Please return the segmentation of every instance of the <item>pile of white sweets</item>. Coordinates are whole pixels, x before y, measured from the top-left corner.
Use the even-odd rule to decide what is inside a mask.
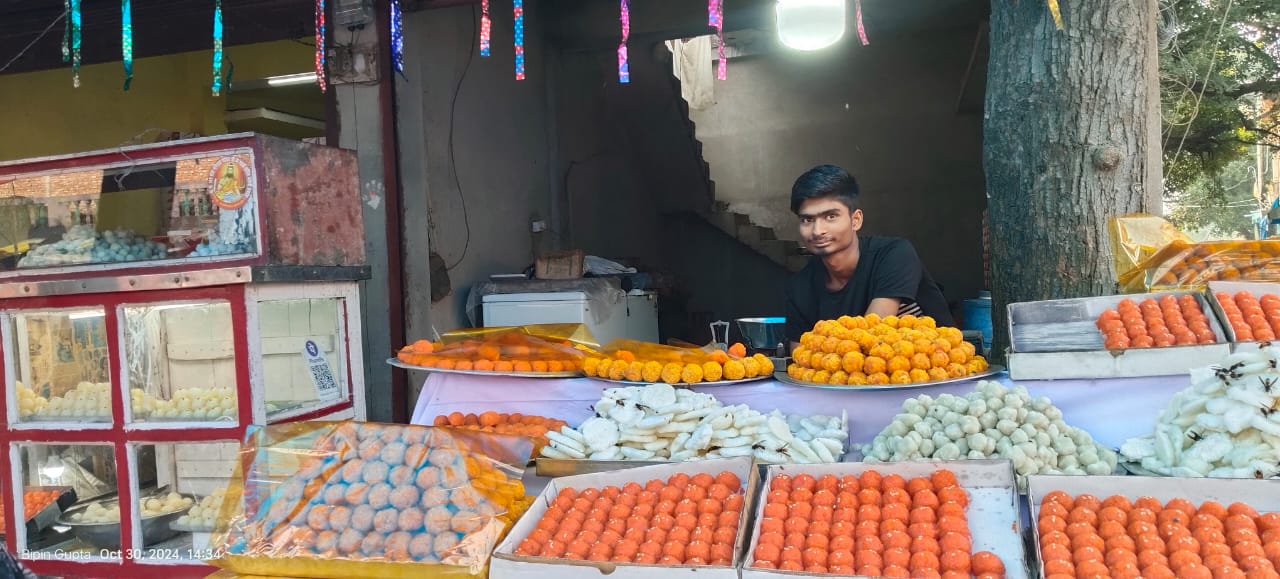
[[[901,413],[863,450],[867,460],[888,461],[1002,458],[1011,460],[1021,484],[1029,474],[1102,475],[1113,474],[1118,459],[1113,451],[1095,442],[1088,433],[1065,424],[1060,410],[1044,397],[1031,398],[1023,386],[1011,389],[991,380],[978,383],[975,391],[963,397],[945,394],[935,399],[926,395],[904,401]]]
[[[847,416],[786,417],[776,411],[767,416],[744,405],[726,406],[709,394],[674,388],[666,384],[607,389],[594,407],[596,416],[588,419],[577,430],[567,427],[548,433],[550,444],[542,449],[542,457],[563,459],[687,461],[713,458],[751,456],[765,463],[812,463],[837,462],[843,454],[848,436]]]
[[[1176,394],[1158,419],[1152,434],[1126,441],[1120,448],[1121,455],[1128,461],[1139,462],[1142,467],[1158,474],[1180,477],[1248,478],[1273,478],[1280,472],[1280,372],[1277,368],[1279,352],[1270,348],[1232,354],[1219,365],[1191,370],[1191,385]]]

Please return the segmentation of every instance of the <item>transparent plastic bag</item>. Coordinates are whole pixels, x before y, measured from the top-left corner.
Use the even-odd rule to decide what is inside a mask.
[[[239,574],[325,578],[404,578],[469,576],[484,573],[492,549],[533,500],[525,495],[520,478],[533,450],[528,438],[445,428],[350,422],[308,422],[252,428],[241,451],[241,467],[229,485],[227,503],[244,507],[220,520],[212,544],[221,556],[208,562]]]
[[[581,369],[584,352],[593,339],[586,327],[580,324],[547,324],[516,327],[480,328],[459,330],[445,334],[439,342],[418,341],[402,349],[397,355],[397,359],[404,363],[427,368],[505,372],[575,372]]]
[[[1121,291],[1125,293],[1137,293],[1147,291],[1144,277],[1138,273],[1131,273],[1140,265],[1167,246],[1174,243],[1191,244],[1191,239],[1163,218],[1141,213],[1126,215],[1109,220],[1108,227],[1114,262],[1115,270],[1120,278]]]
[[[1125,281],[1146,285],[1144,291],[1187,290],[1202,291],[1210,281],[1235,281],[1280,282],[1280,240],[1257,241],[1216,241],[1197,243],[1176,241],[1164,247],[1138,266],[1127,277],[1121,278],[1123,288]]]

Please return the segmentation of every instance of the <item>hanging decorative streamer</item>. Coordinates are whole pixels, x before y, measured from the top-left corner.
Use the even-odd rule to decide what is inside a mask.
[[[717,80],[726,80],[726,52],[724,44],[723,23],[723,0],[708,0],[708,24],[717,30],[718,57],[717,72]]]
[[[403,21],[401,9],[400,0],[391,0],[390,5],[390,21],[391,53],[393,69],[404,78],[404,69],[403,52],[404,48],[403,35]]]
[[[125,78],[124,83],[124,91],[128,91],[130,87],[133,76],[133,35],[131,17],[131,0],[122,0],[122,61],[124,69]]]
[[[81,62],[81,39],[82,23],[81,0],[70,0],[71,43],[71,57],[73,73],[73,86],[77,88],[80,86],[79,70]]]
[[[617,50],[618,58],[618,64],[619,82],[624,84],[629,83],[629,68],[627,43],[629,38],[630,28],[629,0],[620,0],[621,41]]]
[[[318,86],[323,93],[327,90],[326,66],[325,27],[325,0],[316,0],[315,9],[315,69]]]
[[[70,12],[70,0],[64,0],[64,32],[61,45],[62,59],[63,64],[70,62],[70,41],[71,21],[69,16]]]
[[[861,0],[855,0],[855,16],[856,28],[862,45],[867,46],[869,43],[863,22]]]
[[[485,57],[490,56],[490,45],[491,23],[489,12],[489,0],[481,0],[480,45],[480,55]]]
[[[524,32],[524,25],[523,0],[513,0],[514,30],[515,75],[516,80],[525,80],[525,75]]]
[[[223,24],[221,4],[221,0],[215,0],[215,7],[213,25],[213,48],[212,71],[212,86],[211,91],[213,96],[220,96],[223,83],[223,77],[222,73],[223,65]]]
[[[1064,30],[1062,17],[1058,0],[1047,0],[1048,7],[1054,21],[1055,25],[1058,30]]]

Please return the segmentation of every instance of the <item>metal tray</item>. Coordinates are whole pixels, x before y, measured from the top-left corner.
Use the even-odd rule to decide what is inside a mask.
[[[388,358],[387,363],[393,366],[404,369],[434,373],[483,376],[515,377],[528,378],[568,378],[583,377],[582,373],[578,371],[546,372],[506,372],[446,369],[422,367],[406,364],[395,358]]]
[[[738,380],[722,380],[711,382],[702,382],[696,383],[680,382],[669,385],[676,387],[715,386],[728,386],[758,381],[768,379],[773,375],[760,375],[754,378],[746,378]],[[625,380],[614,380],[605,378],[591,377],[594,380],[630,386],[644,386],[662,382],[629,381]]]
[[[1212,306],[1202,293],[1186,291],[1172,291],[1141,294],[1119,295],[1015,303],[1008,306],[1008,327],[1012,341],[1011,347],[1012,353],[1048,353],[1105,351],[1102,334],[1094,324],[1104,310],[1115,308],[1120,301],[1126,298],[1138,303],[1150,298],[1158,300],[1165,295],[1181,296],[1193,295],[1207,318],[1218,344],[1226,343],[1227,336]],[[1199,344],[1147,349],[1174,351],[1204,346]]]
[[[962,377],[908,384],[865,385],[861,386],[820,384],[800,381],[789,376],[783,371],[776,372],[774,378],[780,382],[788,385],[815,388],[838,390],[895,390],[921,388],[976,380],[996,375],[1004,371],[1004,367],[997,365],[990,365],[987,370]]]
[[[87,523],[71,521],[70,515],[87,509],[92,502],[87,502],[64,512],[58,519],[58,524],[70,527],[74,535],[80,539],[97,547],[105,549],[118,549],[120,545],[120,522]],[[173,537],[179,532],[171,528],[171,524],[191,507],[185,507],[174,511],[150,517],[145,517],[141,520],[144,545],[152,545]],[[117,499],[98,501],[105,506],[114,503],[118,506]]]

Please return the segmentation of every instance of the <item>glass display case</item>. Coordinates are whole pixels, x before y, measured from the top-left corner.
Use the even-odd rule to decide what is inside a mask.
[[[6,546],[39,574],[52,576],[203,577],[211,573],[209,539],[244,432],[251,425],[314,419],[365,419],[359,280],[368,278],[353,153],[252,135],[223,137],[0,165],[0,356],[5,394],[0,398],[0,441],[7,451],[0,461],[0,490],[22,488],[23,493],[1,493]]]

